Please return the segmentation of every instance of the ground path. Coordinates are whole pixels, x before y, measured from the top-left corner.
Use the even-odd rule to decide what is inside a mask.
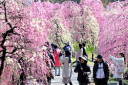
[[[65,85],[62,83],[62,75],[61,76],[55,76],[54,79],[52,81],[51,85]],[[72,77],[71,80],[72,80],[73,85],[79,85],[77,81],[77,73],[72,72]],[[94,85],[94,83],[92,83],[88,85]],[[90,75],[90,78],[92,78],[92,74]],[[91,67],[91,71],[92,71],[92,66],[90,66]],[[74,70],[74,67],[73,67],[73,70]],[[55,72],[53,71],[53,73]],[[62,72],[62,70],[61,71]],[[91,72],[91,73],[93,73]]]

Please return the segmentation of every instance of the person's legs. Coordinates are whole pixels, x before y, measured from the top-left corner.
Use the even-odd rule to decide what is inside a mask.
[[[89,85],[85,82],[83,82],[82,85]]]
[[[104,85],[108,85],[108,81],[104,79],[104,83],[103,81]]]
[[[60,67],[55,67],[55,74],[56,76],[60,76]]]
[[[119,85],[122,85],[122,81],[123,80],[119,79]]]
[[[89,85],[85,82],[79,82],[79,85]]]
[[[106,80],[104,79],[99,79],[98,83],[99,81],[99,85],[106,85]]]
[[[69,82],[70,85],[73,85],[72,82]]]
[[[97,79],[94,81],[95,85],[99,85],[99,83]]]
[[[51,85],[51,79],[48,83],[48,85]]]
[[[95,85],[103,85],[100,79],[96,79],[95,81]]]
[[[82,85],[82,82],[79,82],[79,85]]]
[[[57,67],[55,67],[55,76],[57,76]]]
[[[48,79],[48,85],[51,85],[51,79]]]
[[[108,83],[109,82],[105,81],[104,85],[108,85]]]
[[[60,76],[60,67],[58,67],[58,76]]]
[[[109,82],[105,79],[99,79],[98,81],[98,85],[107,85],[107,82]]]

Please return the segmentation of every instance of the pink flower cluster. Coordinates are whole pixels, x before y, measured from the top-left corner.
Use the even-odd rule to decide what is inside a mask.
[[[128,52],[128,43],[127,45],[128,39],[128,23],[127,25],[128,19],[128,3],[127,1],[125,2],[115,2],[109,5],[108,7],[109,9],[104,17],[105,17],[105,21],[104,19],[103,24],[100,30],[99,37],[99,50],[102,55],[107,59],[109,60],[109,56],[111,55],[114,56],[119,57],[119,53],[124,53],[126,56],[127,58]]]

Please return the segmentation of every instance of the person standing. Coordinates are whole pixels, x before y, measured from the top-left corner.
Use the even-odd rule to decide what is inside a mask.
[[[69,63],[73,62],[71,60],[72,53],[71,52],[71,46],[69,44],[69,42],[64,44],[66,45],[63,47],[63,49],[66,55],[67,54],[69,55],[66,57],[69,57]]]
[[[119,53],[120,58],[114,57],[115,56],[110,56],[110,60],[111,59],[113,63],[115,68],[114,67],[115,71],[113,74],[113,78],[114,76],[115,80],[116,78],[119,83],[119,85],[122,85],[123,74],[125,69],[125,57],[123,53]]]
[[[61,63],[60,56],[62,55],[61,51],[57,46],[57,45],[52,46],[54,47],[53,52],[54,57],[55,61],[55,76],[60,76],[60,71]]]
[[[88,85],[89,81],[88,75],[89,75],[91,71],[90,72],[90,68],[87,64],[87,61],[85,57],[79,57],[79,61],[76,67],[75,66],[74,72],[77,72],[78,74],[77,81],[78,79],[79,85]]]
[[[83,48],[82,44],[79,44],[79,50],[76,54],[76,60],[79,61],[79,57],[83,57],[83,50],[82,46]]]
[[[87,58],[88,58],[88,56],[85,49],[86,43],[82,43],[83,49],[83,56]]]
[[[62,76],[63,78],[62,82],[66,85],[69,83],[71,85],[72,85],[70,73],[71,73],[71,70],[69,62],[69,57],[65,55],[62,59],[63,68],[62,72]]]
[[[94,63],[93,72],[93,76],[95,84],[96,85],[107,85],[107,84],[109,77],[109,68],[107,63],[105,62],[103,61],[105,60],[103,60],[101,55],[99,55],[98,54],[97,59]]]

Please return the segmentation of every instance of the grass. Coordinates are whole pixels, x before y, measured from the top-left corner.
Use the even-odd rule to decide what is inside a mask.
[[[127,85],[128,85],[128,80],[123,80],[123,82]]]
[[[117,79],[110,77],[109,80],[110,84],[112,82],[117,82]],[[124,85],[128,85],[128,80],[123,80]]]

